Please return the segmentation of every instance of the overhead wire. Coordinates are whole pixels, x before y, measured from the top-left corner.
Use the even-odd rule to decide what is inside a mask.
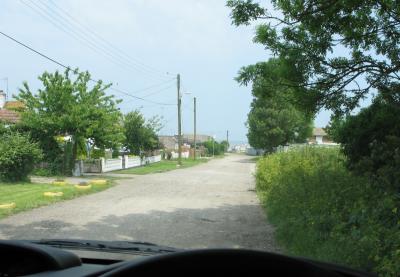
[[[66,69],[70,69],[72,68],[68,66],[44,54],[36,50],[24,43],[12,37],[1,31],[0,30],[0,34],[7,38],[24,47],[33,52],[50,61]],[[146,99],[141,97],[130,94],[130,93],[123,90],[112,87],[109,88],[109,89],[122,94],[133,98],[151,103],[168,106],[172,106],[177,104],[169,103],[164,103]],[[90,81],[97,83],[100,80],[96,80],[91,78]]]
[[[45,9],[36,2],[28,0],[31,4],[28,3],[23,0],[19,0],[24,4],[58,29],[65,33],[86,46],[95,52],[101,55],[113,63],[127,70],[134,70],[136,73],[147,74],[149,75],[142,75],[147,78],[165,80],[166,77],[161,77],[152,75],[148,72],[144,71],[139,67],[133,65],[127,61],[116,54],[114,52],[97,41],[93,41],[90,36],[87,32],[82,32],[82,28],[80,31],[75,30],[75,27],[61,15],[57,13],[57,16],[56,16]],[[65,21],[59,20],[61,19]]]
[[[83,24],[64,9],[58,5],[55,1],[51,1],[52,5],[73,21],[76,25],[78,25],[89,32],[91,34],[109,46],[123,56],[137,64],[138,64],[150,71],[156,72],[156,73],[164,75],[165,73],[169,74],[168,72],[164,72],[157,69],[151,66],[145,64],[138,60],[134,58],[105,39],[86,25]],[[43,3],[42,0],[39,0],[40,2],[50,8],[47,4]]]

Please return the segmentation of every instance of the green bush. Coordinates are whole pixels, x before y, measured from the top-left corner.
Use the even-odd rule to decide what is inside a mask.
[[[207,141],[202,144],[206,149],[206,151],[208,156],[212,156],[214,152],[214,155],[222,155],[226,152],[228,147],[228,143],[225,141],[220,142],[214,141],[214,143],[213,144],[213,140],[208,140],[210,141]]]
[[[345,159],[338,149],[318,148],[307,147],[284,153],[276,153],[259,160],[256,173],[257,191],[268,215],[269,220],[276,226],[276,235],[278,240],[289,253],[346,265],[386,275],[399,275],[400,271],[400,215],[399,194],[382,190],[368,178],[352,175],[345,166]]]
[[[4,133],[0,138],[0,180],[7,181],[18,181],[27,179],[28,174],[33,170],[35,163],[39,161],[42,157],[42,153],[37,144],[30,142],[27,136],[22,135],[17,133]]]
[[[349,116],[343,120],[335,120],[329,130],[335,141],[341,143],[343,152],[347,158],[347,167],[358,175],[367,175],[369,178],[381,180],[375,183],[384,189],[393,190],[400,190],[400,184],[400,106],[392,104],[378,97],[374,101],[370,106],[361,110],[358,114]]]
[[[104,158],[105,156],[105,150],[103,149],[93,149],[91,152],[91,158],[94,159]]]

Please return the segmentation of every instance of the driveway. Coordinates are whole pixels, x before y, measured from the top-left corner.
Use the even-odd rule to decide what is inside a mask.
[[[76,238],[106,240],[124,240],[143,241],[180,248],[207,248],[224,247],[262,249],[275,252],[279,251],[273,240],[273,229],[268,223],[254,190],[255,186],[252,174],[255,166],[250,157],[232,154],[222,159],[218,159],[190,168],[155,174],[145,175],[119,180],[117,185],[105,191],[35,209],[12,216],[0,221],[0,238],[7,239]]]

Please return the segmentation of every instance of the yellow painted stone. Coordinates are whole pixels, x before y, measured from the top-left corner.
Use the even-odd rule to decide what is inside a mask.
[[[63,192],[44,192],[44,196],[52,197],[56,197],[63,196]]]
[[[53,181],[52,183],[53,185],[62,186],[67,185],[67,182],[65,181]]]
[[[12,203],[8,203],[0,204],[0,209],[11,209],[16,207],[16,205],[13,201]]]
[[[96,179],[92,180],[88,183],[95,185],[103,185],[107,184],[107,180],[101,179]]]
[[[90,185],[75,185],[75,188],[82,190],[92,189],[90,188],[93,187],[89,184]]]

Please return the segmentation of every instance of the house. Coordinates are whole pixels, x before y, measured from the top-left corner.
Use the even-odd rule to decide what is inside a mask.
[[[308,143],[311,144],[319,144],[332,145],[336,145],[329,137],[325,130],[323,128],[315,127],[317,128],[313,128],[313,131],[312,136],[308,139]]]
[[[159,136],[159,141],[165,150],[178,150],[178,140],[176,136]]]
[[[212,139],[212,136],[204,135],[200,134],[196,134],[196,143],[199,144],[206,142]],[[182,134],[182,142],[185,143],[192,145],[194,144],[194,135],[192,134]]]
[[[16,111],[19,109],[23,108],[24,106],[23,102],[17,101],[7,101],[6,99],[6,95],[1,89],[0,91],[0,121],[5,123],[8,124],[14,124],[19,122],[20,120],[20,114]]]

